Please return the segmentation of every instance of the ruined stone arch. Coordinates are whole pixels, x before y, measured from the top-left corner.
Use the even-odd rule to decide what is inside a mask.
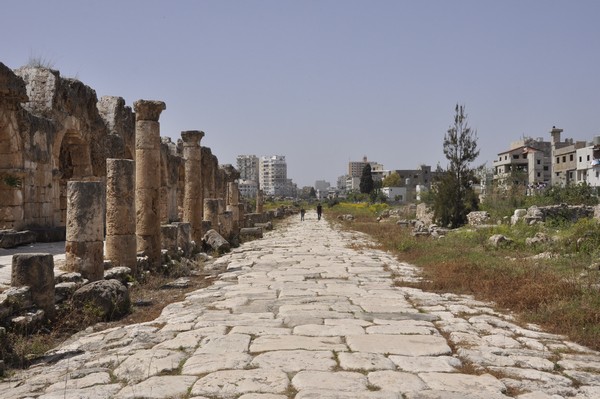
[[[57,135],[52,148],[52,161],[54,217],[54,226],[65,226],[66,216],[66,188],[68,180],[86,180],[93,176],[93,171],[91,161],[91,152],[90,145],[82,136],[77,119],[72,117],[67,119],[65,126]]]

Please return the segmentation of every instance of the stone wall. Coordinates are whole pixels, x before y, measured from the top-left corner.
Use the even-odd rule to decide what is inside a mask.
[[[546,220],[555,218],[562,219],[569,221],[576,221],[583,218],[598,218],[598,207],[579,205],[574,206],[572,205],[560,204],[562,205],[542,206],[533,206],[527,209],[516,209],[511,219],[511,224],[515,224],[521,221],[523,221],[528,224],[539,222],[545,222]]]

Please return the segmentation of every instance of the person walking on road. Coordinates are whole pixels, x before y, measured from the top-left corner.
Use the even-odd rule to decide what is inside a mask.
[[[316,207],[318,220],[321,220],[322,212],[322,206],[319,202]]]
[[[301,208],[300,212],[301,220],[302,221],[304,221],[304,217],[306,212],[304,208]]]

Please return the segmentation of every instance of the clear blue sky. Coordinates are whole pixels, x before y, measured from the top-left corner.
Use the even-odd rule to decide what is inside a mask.
[[[491,163],[497,154],[524,135],[548,138],[552,125],[565,129],[563,136],[587,141],[600,134],[600,1],[510,0],[442,0],[402,1],[307,0],[89,1],[1,0],[0,61],[13,69],[26,64],[31,57],[45,57],[66,77],[76,77],[96,90],[98,95],[121,95],[130,106],[137,99],[165,100],[167,108],[161,115],[161,135],[177,139],[183,130],[205,130],[203,145],[211,147],[221,163],[234,163],[237,154],[286,155],[289,175],[300,187],[324,179],[334,184],[336,177],[346,172],[348,160],[360,160],[365,155],[389,169],[412,169],[423,163],[447,165],[442,152],[442,138],[452,122],[456,102],[466,105],[470,125],[478,131],[481,154],[476,163]]]

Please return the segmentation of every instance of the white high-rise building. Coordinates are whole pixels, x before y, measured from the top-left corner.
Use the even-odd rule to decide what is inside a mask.
[[[259,184],[265,195],[278,196],[288,196],[289,186],[287,175],[287,164],[284,156],[272,155],[274,156],[263,156],[260,158],[259,169]]]

